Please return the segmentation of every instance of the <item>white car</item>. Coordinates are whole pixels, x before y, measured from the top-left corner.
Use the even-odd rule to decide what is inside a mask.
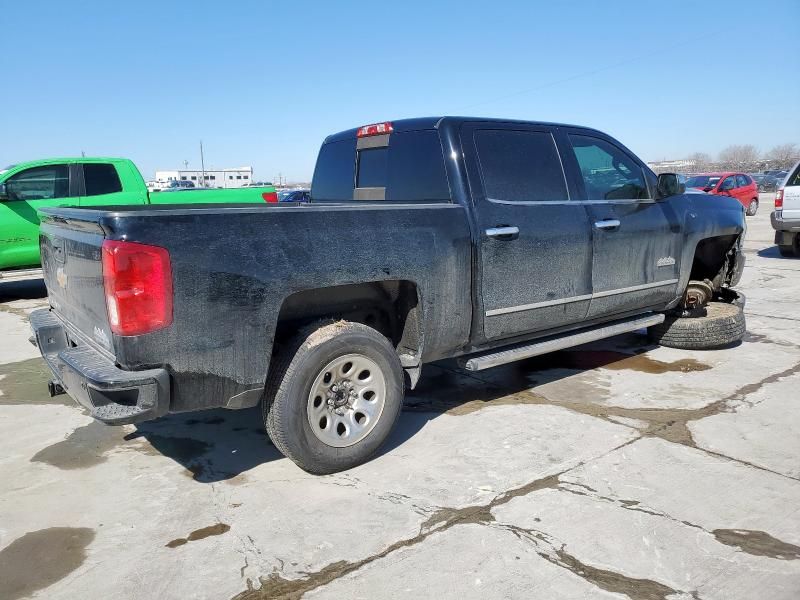
[[[775,241],[782,256],[791,257],[800,257],[800,161],[798,161],[777,189],[775,199],[775,209],[771,215],[771,224],[776,231]]]

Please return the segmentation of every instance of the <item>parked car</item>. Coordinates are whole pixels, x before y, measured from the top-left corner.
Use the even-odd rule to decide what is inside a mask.
[[[279,193],[279,202],[301,202],[305,203],[311,201],[310,190],[306,189],[298,189],[296,190],[284,190]]]
[[[196,188],[194,182],[187,180],[171,180],[163,189],[163,191],[172,191],[188,189],[192,189]]]
[[[685,184],[688,187],[699,189],[711,194],[728,196],[736,198],[745,208],[747,216],[754,216],[757,212],[759,204],[758,195],[758,189],[754,180],[748,175],[741,173],[727,172],[709,173],[695,175],[689,178]]]
[[[775,242],[783,256],[790,257],[800,257],[800,162],[798,162],[776,192],[775,201],[775,209],[771,214],[771,224],[776,231]]]
[[[772,192],[777,190],[787,176],[789,171],[773,171],[762,180],[759,190],[765,192]]]
[[[113,424],[141,422],[167,413],[221,407],[236,409],[261,405],[266,429],[277,448],[307,471],[321,474],[347,469],[370,458],[387,439],[400,413],[405,386],[414,387],[426,363],[457,356],[465,370],[476,371],[648,326],[653,341],[674,347],[698,349],[728,345],[742,338],[746,325],[735,287],[742,273],[743,210],[731,196],[710,201],[706,194],[684,194],[675,174],[656,175],[638,158],[612,137],[590,128],[520,121],[446,117],[413,119],[368,125],[329,136],[320,149],[312,184],[313,203],[295,206],[68,208],[44,208],[41,243],[50,307],[30,314],[34,338],[53,373],[51,394],[68,392],[101,421]]]
[[[216,203],[254,203],[277,202],[277,195],[273,187],[241,190],[195,190],[180,194],[150,193],[140,173],[131,160],[117,158],[82,158],[48,159],[18,164],[0,173],[0,281],[31,276],[40,263],[39,235],[39,210],[46,207],[59,206],[126,205]],[[182,185],[192,182],[172,181],[182,190]]]

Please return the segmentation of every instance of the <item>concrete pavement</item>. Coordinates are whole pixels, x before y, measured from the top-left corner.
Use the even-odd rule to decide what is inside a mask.
[[[769,224],[770,195],[762,195],[761,213],[748,220],[747,263],[740,289],[747,295],[748,336],[740,346],[706,353],[653,347],[644,336],[632,334],[515,365],[467,375],[448,364],[426,367],[419,389],[410,396],[397,431],[381,455],[366,465],[334,476],[312,477],[278,454],[266,439],[258,411],[215,411],[173,416],[139,426],[107,427],[90,420],[67,396],[47,397],[47,373],[28,339],[26,313],[47,303],[41,280],[0,285],[0,598],[298,598],[470,598],[795,599],[800,597],[800,272],[800,260],[779,257]]]

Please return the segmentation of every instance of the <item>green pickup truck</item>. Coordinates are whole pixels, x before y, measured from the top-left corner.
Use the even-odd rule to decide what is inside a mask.
[[[0,172],[0,281],[25,278],[36,275],[40,263],[38,210],[45,207],[64,206],[93,206],[160,204],[257,203],[278,201],[276,190],[272,186],[229,189],[209,189],[201,188],[149,194],[141,174],[131,160],[116,158],[88,158],[82,157],[38,160],[15,165]]]

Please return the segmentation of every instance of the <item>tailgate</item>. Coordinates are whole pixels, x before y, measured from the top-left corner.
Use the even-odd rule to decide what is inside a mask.
[[[112,338],[107,315],[102,272],[101,249],[104,233],[98,223],[90,220],[50,218],[43,220],[40,232],[40,243],[43,273],[52,310],[69,326],[68,331],[113,354]],[[85,218],[91,219],[88,213]]]

